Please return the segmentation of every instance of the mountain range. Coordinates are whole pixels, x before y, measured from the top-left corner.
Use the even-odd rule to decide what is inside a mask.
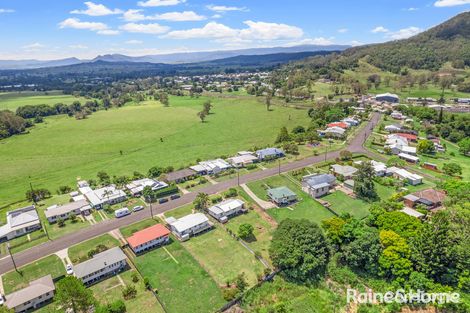
[[[279,54],[284,53],[289,54],[305,52],[330,51],[341,51],[351,47],[346,45],[297,45],[299,46],[285,47],[259,48],[232,50],[206,51],[204,52],[185,52],[153,55],[137,56],[129,56],[121,54],[112,54],[100,55],[90,60],[82,60],[74,57],[64,59],[43,61],[41,60],[0,60],[0,70],[11,69],[30,69],[63,66],[100,61],[109,62],[121,62],[152,63],[179,64],[204,62],[234,57],[238,56]]]

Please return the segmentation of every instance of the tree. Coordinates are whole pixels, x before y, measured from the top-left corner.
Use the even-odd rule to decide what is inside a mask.
[[[442,166],[443,171],[446,175],[453,176],[461,175],[462,173],[462,168],[459,164],[455,163],[444,163],[443,168]]]
[[[38,189],[28,190],[25,195],[26,195],[26,199],[30,201],[37,202],[44,199],[48,198],[51,196],[51,192],[49,190],[42,188]]]
[[[98,179],[101,184],[105,184],[105,185],[109,184],[110,180],[110,176],[104,171],[101,171],[97,173],[97,175]]]
[[[460,153],[465,154],[463,155],[468,155],[470,152],[470,136],[459,141],[458,144]]]
[[[383,250],[379,259],[379,263],[382,275],[391,279],[397,279],[402,283],[411,272],[412,268],[412,263],[410,260],[411,251],[405,239],[401,237],[393,231],[383,230],[378,233]]]
[[[354,191],[357,197],[361,199],[373,201],[378,199],[378,197],[373,179],[375,176],[375,172],[371,162],[362,162],[359,166],[358,170],[354,178]]]
[[[200,119],[203,124],[205,121],[205,119],[207,115],[207,114],[204,110],[199,112],[198,111],[197,115]]]
[[[286,127],[282,127],[280,130],[280,132],[276,140],[276,143],[281,143],[285,142],[290,141],[290,136],[288,132]]]
[[[417,146],[417,152],[423,154],[431,154],[435,153],[435,147],[433,142],[429,140],[419,140]]]
[[[127,309],[125,304],[122,300],[118,300],[116,301],[111,303],[107,305],[107,309],[109,313],[123,313],[127,312]]]
[[[406,165],[406,161],[403,160],[397,156],[391,156],[387,162],[387,166],[400,166],[402,167]]]
[[[243,239],[247,239],[254,236],[253,231],[254,233],[254,228],[251,224],[245,223],[243,223],[239,226],[238,231],[238,236]]]
[[[349,244],[343,249],[342,258],[346,264],[357,271],[364,271],[369,274],[376,275],[379,273],[378,261],[382,253],[382,249],[378,233],[379,232],[373,231],[363,233],[355,240]]]
[[[162,91],[163,92],[160,92],[159,96],[159,100],[162,104],[163,106],[168,107],[169,105],[169,98],[167,93]]]
[[[155,166],[148,170],[148,176],[151,178],[156,178],[160,176],[162,174],[163,170],[161,167]]]
[[[203,107],[203,111],[207,114],[205,115],[209,115],[210,113],[211,108],[212,110],[213,105],[212,105],[210,100],[206,100],[208,101],[204,102]]]
[[[126,300],[134,299],[135,298],[137,294],[137,290],[134,285],[126,285],[124,289],[122,291],[123,298]]]
[[[265,101],[267,111],[270,111],[271,103],[272,96],[271,92],[268,91],[266,96]]]
[[[237,287],[237,289],[241,292],[245,291],[248,286],[247,279],[246,281],[246,276],[244,272],[243,272],[237,276],[235,283]]]
[[[198,193],[198,194],[193,202],[194,208],[199,211],[202,211],[206,209],[210,202],[209,196],[205,193]]]
[[[80,280],[73,276],[67,276],[56,283],[56,293],[54,298],[57,305],[59,307],[64,311],[68,311],[69,310],[74,313],[84,312],[88,312],[92,306],[96,304],[96,301],[94,297],[91,289],[87,289]]]
[[[299,281],[317,280],[324,276],[330,256],[327,242],[325,237],[318,225],[305,219],[295,220],[291,219],[287,219],[282,221],[274,232],[269,251],[274,266],[283,272],[288,278]]]
[[[352,153],[350,151],[346,150],[342,150],[340,153],[340,159],[344,161],[349,160],[353,159],[352,158]]]

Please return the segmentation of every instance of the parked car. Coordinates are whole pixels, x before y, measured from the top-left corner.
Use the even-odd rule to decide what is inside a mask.
[[[144,206],[140,205],[138,206],[134,206],[133,208],[133,212],[137,212],[140,211],[144,209]]]
[[[126,216],[131,214],[130,210],[126,207],[127,208],[122,208],[115,211],[114,214],[115,212],[115,217],[118,218]]]
[[[169,201],[167,198],[162,198],[160,199],[159,199],[158,203],[161,204],[165,203]]]
[[[0,295],[0,305],[3,305],[4,303],[4,297],[1,293]]]
[[[67,264],[66,267],[66,272],[68,275],[72,275],[74,273],[72,264]]]
[[[180,195],[178,194],[173,194],[175,195],[171,195],[170,198],[172,200],[174,200],[180,198]]]

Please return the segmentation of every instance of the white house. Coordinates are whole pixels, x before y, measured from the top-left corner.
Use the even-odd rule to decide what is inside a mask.
[[[90,259],[74,266],[74,275],[86,285],[92,284],[106,277],[117,274],[127,266],[127,261],[126,256],[119,247],[115,247],[97,254]]]
[[[302,190],[310,195],[311,197],[316,198],[320,197],[328,193],[330,189],[334,187],[336,183],[336,179],[334,175],[330,174],[314,174],[312,175],[304,176],[302,179]]]
[[[227,159],[230,164],[235,167],[239,168],[244,167],[247,165],[252,164],[258,161],[258,157],[253,154],[253,153],[245,151],[241,151],[243,152],[240,152],[235,156]]]
[[[126,189],[135,197],[141,195],[145,187],[150,187],[153,191],[161,189],[167,187],[168,185],[167,183],[148,178],[145,178],[133,181],[126,185]]]
[[[403,152],[398,154],[398,157],[409,162],[414,163],[415,163],[419,162],[419,158],[413,155],[411,155]]]
[[[26,207],[7,212],[6,220],[6,224],[0,227],[0,242],[10,240],[27,234],[41,228],[41,224],[37,213],[34,206]]]
[[[97,209],[101,209],[105,205],[109,204],[110,205],[122,202],[126,200],[126,194],[122,190],[118,189],[113,185],[109,186],[87,192],[85,196],[93,207]]]
[[[165,227],[161,224],[157,224],[139,231],[138,231],[128,238],[127,239],[129,246],[135,254],[138,254],[147,251],[156,247],[161,246],[169,242],[169,237],[170,231]]]
[[[358,170],[354,167],[347,165],[346,165],[335,164],[331,166],[331,169],[336,176],[341,176],[345,178],[343,179],[351,179]]]
[[[340,127],[334,126],[332,127],[330,127],[322,131],[319,132],[322,133],[326,136],[328,137],[341,138],[345,136],[346,130]]]
[[[24,288],[12,293],[5,296],[5,301],[4,305],[9,309],[14,311],[15,313],[24,312],[37,309],[46,303],[52,300],[54,296],[55,288],[51,275],[47,275],[36,280],[30,282],[28,286]]]
[[[77,186],[80,193],[84,195],[85,194],[92,191],[92,189],[89,185],[87,181],[83,180],[77,182]]]
[[[48,207],[45,211],[45,215],[49,222],[50,223],[55,223],[59,219],[65,220],[69,218],[72,214],[79,215],[87,215],[90,213],[91,207],[86,200],[82,200],[78,201],[71,202],[63,205],[55,205]]]
[[[359,121],[353,118],[349,117],[342,119],[341,121],[346,123],[350,126],[357,126],[359,125]]]
[[[208,208],[208,213],[220,222],[224,223],[228,221],[228,218],[239,214],[245,211],[244,206],[245,203],[239,199],[229,199]]]
[[[207,174],[211,175],[220,173],[221,172],[230,168],[232,168],[230,164],[224,160],[219,158],[219,159],[204,161],[199,162],[198,165],[191,166],[190,168],[199,174],[203,175]]]
[[[384,127],[385,130],[392,133],[395,132],[397,132],[401,130],[401,126],[392,124],[393,125],[388,125]]]
[[[422,181],[423,177],[419,175],[408,172],[407,170],[395,167],[391,167],[387,169],[387,175],[392,175],[396,178],[406,182],[407,183],[411,185],[417,185],[422,183]]]
[[[183,241],[188,240],[190,236],[193,236],[197,234],[212,228],[214,226],[205,215],[201,213],[195,213],[184,216],[178,219],[171,217],[167,218],[166,221],[174,235],[179,239]]]

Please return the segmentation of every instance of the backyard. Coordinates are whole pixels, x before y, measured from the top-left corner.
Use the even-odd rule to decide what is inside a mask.
[[[100,236],[71,247],[68,250],[68,255],[71,261],[75,264],[80,263],[90,258],[88,254],[91,250],[95,249],[98,245],[102,245],[107,247],[109,249],[120,245],[120,242],[109,234],[105,234]]]

